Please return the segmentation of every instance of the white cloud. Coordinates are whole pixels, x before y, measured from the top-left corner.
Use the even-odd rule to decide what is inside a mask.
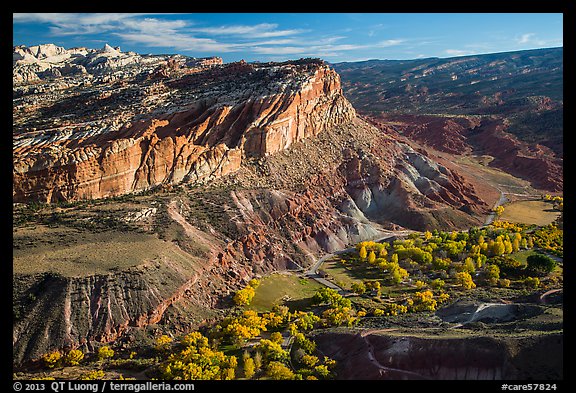
[[[390,39],[369,43],[346,43],[348,37],[341,35],[326,35],[314,36],[314,29],[281,28],[277,23],[260,23],[252,25],[242,25],[238,24],[210,26],[200,26],[192,20],[176,17],[168,19],[160,17],[166,14],[136,13],[16,13],[12,15],[14,24],[23,23],[41,23],[46,24],[52,36],[78,36],[87,39],[116,37],[131,44],[153,47],[171,48],[183,52],[202,52],[215,54],[222,53],[244,51],[256,54],[276,56],[327,57],[339,56],[347,52],[352,53],[359,50],[379,50],[404,43],[404,39]],[[375,30],[381,29],[382,25],[371,26]],[[311,33],[310,37],[304,33]]]
[[[519,45],[527,46],[528,45],[532,47],[552,47],[563,46],[563,42],[562,38],[558,39],[544,39],[538,38],[535,33],[526,33],[515,39],[515,42]]]
[[[220,26],[216,27],[198,28],[190,29],[190,31],[215,35],[236,35],[247,36],[253,38],[268,38],[288,36],[302,33],[304,31],[299,29],[279,30],[274,30],[279,26],[276,24],[263,23],[251,26],[243,25]]]
[[[405,41],[406,40],[398,39],[390,39],[388,40],[382,41],[376,44],[377,47],[387,47],[399,45]]]
[[[526,44],[531,43],[532,39],[535,35],[534,33],[525,33],[527,34],[523,34],[517,41],[518,44]]]
[[[305,55],[308,49],[304,47],[293,47],[286,46],[282,47],[253,47],[252,49],[254,53],[262,54],[279,55],[292,55],[296,54]]]
[[[471,55],[476,53],[474,51],[466,50],[451,49],[447,49],[446,48],[445,53],[452,56],[458,56]]]

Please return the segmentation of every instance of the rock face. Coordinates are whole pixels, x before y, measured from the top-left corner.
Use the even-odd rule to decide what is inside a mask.
[[[236,171],[246,157],[262,157],[285,149],[294,143],[352,119],[356,114],[342,94],[338,75],[320,62],[289,63],[252,66],[242,62],[173,77],[163,83],[144,81],[139,94],[147,88],[159,96],[155,110],[143,119],[135,113],[139,108],[131,98],[136,94],[134,87],[126,89],[109,86],[96,95],[72,96],[69,103],[61,100],[50,107],[39,107],[36,112],[48,113],[53,122],[31,132],[24,131],[31,118],[27,110],[19,113],[23,128],[15,131],[14,154],[14,183],[13,196],[15,202],[36,201],[49,202],[99,198],[146,190],[156,186],[177,184],[182,181],[202,182]],[[78,106],[95,108],[92,113],[78,112]],[[134,107],[132,117],[123,109],[131,103]],[[61,118],[69,118],[65,125],[56,124]],[[107,49],[104,54],[116,54],[116,50]]]
[[[487,206],[458,174],[397,139],[392,133],[377,129],[359,118],[341,92],[339,76],[321,61],[311,60],[253,65],[241,62],[224,65],[209,59],[189,59],[174,57],[141,59],[137,68],[117,66],[92,78],[91,61],[59,60],[59,71],[35,84],[14,87],[14,202],[81,201],[77,204],[43,206],[46,211],[32,219],[42,230],[15,225],[14,290],[13,299],[15,314],[13,341],[15,364],[35,359],[52,350],[90,346],[124,337],[136,329],[193,313],[177,311],[186,304],[200,315],[210,314],[255,275],[308,267],[318,255],[342,249],[363,240],[380,238],[392,229],[462,228],[477,224]],[[101,51],[79,50],[78,56],[54,48],[19,49],[17,62],[30,57],[82,59],[92,55],[122,60],[121,49],[108,47]],[[128,202],[120,200],[82,201],[152,189],[162,185],[162,192],[127,196]],[[137,255],[135,241],[126,241],[126,233],[145,235],[145,253]],[[111,262],[109,249],[129,242],[127,256]],[[200,318],[182,325],[189,329],[198,326]],[[23,221],[31,219],[25,208]]]
[[[543,190],[557,192],[563,189],[563,48],[541,49],[466,56],[440,59],[434,58],[407,60],[372,60],[361,62],[339,63],[332,65],[340,73],[345,93],[359,114],[373,117],[377,121],[395,128],[406,137],[452,155],[488,155],[496,158],[489,164],[531,182],[533,187]]]
[[[548,334],[532,337],[506,338],[483,336],[460,338],[424,338],[409,336],[388,336],[384,334],[357,334],[350,332],[320,334],[314,337],[319,349],[338,362],[338,379],[365,380],[509,380],[513,379],[524,380],[528,379],[553,380],[563,378],[562,348],[563,338],[562,334]]]
[[[451,117],[416,115],[394,115],[376,119],[372,118],[373,123],[385,127],[387,122],[393,122],[396,130],[406,137],[435,149],[455,155],[468,154],[488,154],[494,157],[490,165],[504,170],[513,175],[530,181],[535,188],[552,191],[561,191],[563,187],[563,159],[548,147],[537,143],[529,144],[519,139],[512,134],[506,131],[509,126],[509,122],[495,119],[479,119],[471,117]]]

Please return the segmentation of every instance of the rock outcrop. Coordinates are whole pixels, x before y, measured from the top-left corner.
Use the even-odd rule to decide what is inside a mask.
[[[182,181],[203,182],[236,171],[246,157],[262,157],[285,149],[294,143],[327,129],[349,121],[355,116],[355,111],[343,96],[338,75],[319,60],[298,63],[251,65],[242,62],[215,67],[211,62],[203,72],[186,73],[170,78],[166,82],[142,81],[142,85],[125,88],[118,84],[97,90],[98,94],[73,95],[48,107],[40,105],[35,111],[30,104],[25,110],[14,109],[21,124],[15,132],[14,145],[14,183],[13,196],[15,202],[36,201],[49,202],[99,198],[145,190],[161,185],[173,185]],[[158,98],[153,104],[154,111],[144,116],[137,111],[150,109],[146,98],[135,97],[147,89]],[[26,125],[31,123],[29,111],[44,114],[42,128],[29,131]],[[103,53],[110,56],[119,52],[109,48]],[[33,94],[36,103],[42,97],[42,93]],[[63,118],[70,119],[63,125],[59,121]],[[95,108],[89,113],[82,108]]]
[[[46,211],[33,218],[42,229],[38,232],[15,224],[14,291],[14,364],[36,359],[51,350],[94,346],[98,342],[109,342],[150,324],[166,323],[173,311],[187,303],[204,315],[226,303],[226,297],[256,275],[274,271],[306,268],[321,254],[339,250],[363,240],[380,238],[391,229],[463,228],[481,223],[478,217],[488,207],[476,194],[474,188],[456,173],[397,139],[393,134],[373,127],[358,117],[341,92],[339,75],[318,59],[280,63],[250,64],[239,62],[219,66],[218,61],[172,57],[126,73],[118,71],[99,74],[97,84],[80,85],[92,68],[86,61],[68,67],[82,66],[87,72],[61,72],[34,84],[15,87],[13,201],[81,201],[132,193],[161,186],[163,193],[133,195],[120,199],[43,206]],[[102,252],[115,247],[122,242],[126,258],[115,259]],[[120,48],[107,47],[97,55],[112,59],[121,58]],[[144,237],[145,249],[139,255],[127,234]],[[43,48],[47,59],[68,54],[55,48]],[[26,52],[18,56],[38,58],[39,49]],[[197,320],[183,325],[190,329],[201,323]],[[70,87],[62,90],[63,79]]]
[[[562,368],[563,335],[556,333],[551,333],[531,336],[517,337],[484,336],[480,333],[475,337],[429,337],[423,338],[411,335],[401,336],[382,333],[357,332],[329,332],[315,336],[315,340],[321,351],[337,361],[338,379],[351,380],[525,380],[529,379],[542,380],[554,380],[563,378]]]

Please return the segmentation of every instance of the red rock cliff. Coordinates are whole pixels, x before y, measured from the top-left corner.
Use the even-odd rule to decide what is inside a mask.
[[[241,62],[211,69],[155,85],[144,92],[156,98],[156,109],[148,114],[133,117],[116,129],[110,124],[123,118],[124,107],[135,101],[123,90],[110,88],[96,100],[77,103],[92,106],[92,115],[76,116],[75,120],[53,128],[15,133],[14,152],[13,195],[14,203],[33,200],[45,202],[66,201],[107,197],[145,190],[159,185],[176,184],[182,181],[203,182],[236,171],[246,157],[260,157],[283,150],[293,143],[350,120],[355,116],[355,111],[343,96],[338,74],[320,62],[255,66]],[[67,105],[62,101],[42,110],[57,120],[64,110],[73,112],[74,105]],[[143,100],[133,108],[129,106],[134,113],[143,109]],[[112,116],[105,115],[110,107]],[[98,127],[91,126],[97,121]]]

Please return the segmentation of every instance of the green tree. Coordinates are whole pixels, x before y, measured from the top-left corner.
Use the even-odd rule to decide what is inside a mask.
[[[360,282],[361,283],[353,283],[351,286],[352,291],[360,295],[364,294],[366,291],[366,287],[364,283]]]
[[[474,263],[472,258],[471,257],[467,257],[464,262],[462,266],[462,270],[461,271],[467,272],[471,274],[475,272],[476,268],[475,263]]]
[[[307,338],[301,333],[296,333],[294,336],[294,340],[295,344],[305,352],[309,354],[313,353],[316,348],[316,346],[315,342]]]
[[[485,270],[486,274],[486,276],[490,281],[491,279],[498,280],[500,277],[500,269],[497,265],[491,264],[487,266]]]
[[[432,280],[430,284],[430,286],[434,289],[440,290],[444,288],[445,284],[444,280],[440,279],[441,278],[437,278],[433,280]]]
[[[257,350],[261,352],[266,360],[271,361],[280,361],[284,362],[289,360],[289,355],[287,351],[283,349],[279,343],[266,339],[261,339],[258,345],[256,346]]]
[[[327,303],[330,305],[340,307],[350,307],[351,303],[350,299],[345,298],[340,295],[335,289],[324,287],[317,290],[312,299],[313,304],[320,304]]]
[[[553,271],[556,267],[556,263],[553,259],[546,255],[540,254],[533,254],[527,257],[527,269],[531,274],[538,275],[545,275]]]

